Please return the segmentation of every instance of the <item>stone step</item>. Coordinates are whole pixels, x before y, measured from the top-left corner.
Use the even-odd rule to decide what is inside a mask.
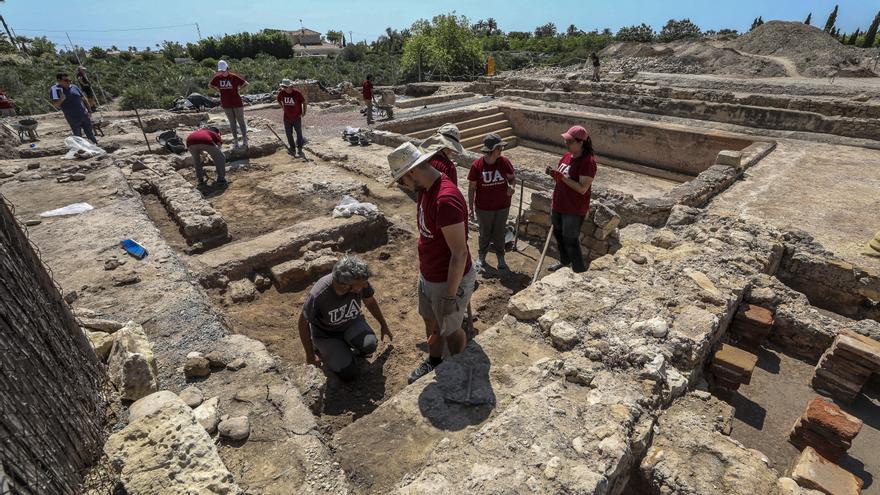
[[[492,122],[501,120],[506,118],[505,114],[497,111],[498,110],[493,108],[476,112],[467,120],[454,122],[460,131]],[[408,133],[407,136],[417,139],[423,139],[428,137],[435,133],[439,126],[422,129]]]
[[[519,145],[519,139],[515,135],[511,137],[507,137],[503,139],[507,143],[504,149],[507,150],[514,148]],[[478,153],[480,153],[480,149],[482,146],[482,141],[480,143],[467,148],[466,150]]]
[[[460,143],[466,150],[475,146],[479,147],[482,146],[484,135],[477,135],[467,138],[463,138]],[[504,139],[507,139],[515,136],[514,132],[512,127],[504,127],[506,128],[495,130],[494,132]]]
[[[505,119],[501,120],[493,121],[486,124],[466,129],[460,129],[461,138],[462,140],[476,136],[478,136],[482,139],[486,134],[504,129],[512,126],[509,121]]]
[[[715,353],[713,360],[713,365],[718,365],[742,377],[750,377],[757,363],[757,356],[728,344],[721,344]]]

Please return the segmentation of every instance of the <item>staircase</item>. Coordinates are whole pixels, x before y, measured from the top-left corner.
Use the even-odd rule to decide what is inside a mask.
[[[482,145],[482,141],[486,134],[493,132],[502,137],[507,144],[506,149],[515,147],[518,141],[511,124],[503,112],[483,112],[468,116],[467,120],[453,122],[459,129],[461,136],[461,146],[468,151],[478,152]],[[436,132],[436,128],[430,128],[406,134],[412,139],[425,139]]]

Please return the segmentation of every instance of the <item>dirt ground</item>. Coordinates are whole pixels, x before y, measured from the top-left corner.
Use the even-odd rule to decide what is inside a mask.
[[[731,436],[748,447],[757,449],[769,457],[777,471],[784,472],[795,460],[799,451],[787,441],[791,427],[802,414],[808,402],[818,395],[809,385],[815,365],[794,358],[777,349],[764,347],[760,352],[758,364],[754,371],[749,385],[742,386],[731,401],[736,409]],[[880,466],[877,462],[876,448],[880,443],[880,391],[875,388],[865,390],[852,405],[838,404],[846,411],[864,420],[864,425],[847,455],[840,460],[840,465],[864,480],[862,495],[880,495],[880,480],[875,479],[880,473]]]
[[[371,280],[384,315],[394,336],[393,342],[381,342],[375,354],[361,363],[361,377],[348,385],[331,376],[319,423],[328,432],[334,432],[373,410],[406,386],[406,376],[426,355],[424,326],[417,309],[416,287],[418,274],[416,238],[404,231],[395,231],[387,245],[360,255],[371,265],[375,274]],[[293,159],[281,151],[273,155],[252,160],[227,172],[232,185],[226,190],[208,192],[205,197],[224,215],[234,239],[247,238],[323,215],[329,215],[339,195],[292,195],[285,200],[271,197],[260,189],[269,181],[285,174],[301,172],[330,176],[337,182],[356,181],[366,186],[367,193],[359,199],[375,203],[385,215],[406,228],[415,228],[415,203],[401,191],[387,188],[375,180],[323,161]],[[261,341],[286,364],[300,364],[306,362],[295,324],[309,288],[292,292],[279,292],[273,286],[252,302],[229,304],[224,294],[214,290],[211,295],[225,316],[232,331]],[[472,300],[475,330],[479,332],[494,324],[506,311],[507,299],[530,283],[540,253],[538,248],[522,241],[518,243],[520,251],[507,254],[510,272],[497,272],[494,254],[488,257],[490,268],[478,278],[479,287]],[[148,212],[162,234],[175,249],[184,249],[186,243],[158,199],[152,195],[144,195],[144,202]],[[472,255],[477,251],[477,234],[471,230],[469,241]],[[376,146],[369,154],[381,156],[388,151]],[[378,332],[378,323],[368,314],[368,320]],[[183,173],[194,185],[195,180],[190,171]],[[549,256],[544,264],[545,268],[554,262]],[[376,165],[376,156],[369,161]],[[516,217],[512,211],[511,225]]]

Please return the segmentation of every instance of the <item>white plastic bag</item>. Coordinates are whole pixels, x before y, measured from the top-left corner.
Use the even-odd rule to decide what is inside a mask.
[[[349,195],[344,195],[341,201],[337,204],[332,213],[332,217],[337,218],[341,217],[348,218],[354,215],[360,215],[369,218],[373,218],[379,215],[378,207],[374,204],[361,202]]]
[[[88,203],[75,203],[60,208],[43,212],[38,215],[42,217],[47,217],[67,215],[78,214],[95,209]]]
[[[89,141],[79,136],[71,136],[64,139],[64,143],[69,149],[68,153],[63,158],[68,160],[77,158],[78,159],[88,159],[107,154],[106,151]]]

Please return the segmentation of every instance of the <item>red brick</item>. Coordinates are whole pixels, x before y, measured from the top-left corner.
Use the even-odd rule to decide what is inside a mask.
[[[736,320],[746,322],[759,327],[764,327],[768,328],[772,326],[774,321],[773,314],[769,309],[760,306],[748,304],[744,304],[739,307],[735,317]]]
[[[861,357],[863,361],[867,361],[866,366],[870,366],[874,371],[880,371],[880,342],[852,332],[844,331],[838,335],[835,342],[838,347]]]
[[[757,363],[757,356],[728,344],[721,344],[715,353],[714,360],[726,368],[750,376],[751,375]]]
[[[807,407],[803,416],[805,426],[817,426],[825,429],[831,432],[838,437],[845,440],[850,441],[858,434],[863,425],[861,420],[843,411],[839,406],[827,401],[820,397],[817,397],[808,403]]]

